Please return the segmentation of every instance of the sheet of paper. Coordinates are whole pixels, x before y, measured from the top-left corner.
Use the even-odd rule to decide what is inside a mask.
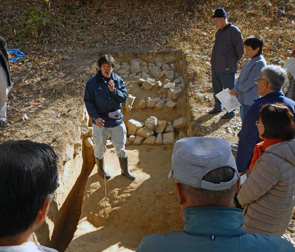
[[[287,62],[286,62],[284,66],[292,75],[295,80],[295,59],[294,57],[290,57]]]
[[[220,101],[227,111],[230,112],[234,110],[235,109],[239,108],[241,105],[238,100],[236,96],[234,96],[230,95],[230,90],[227,88],[220,92],[221,93],[216,94],[216,96]]]

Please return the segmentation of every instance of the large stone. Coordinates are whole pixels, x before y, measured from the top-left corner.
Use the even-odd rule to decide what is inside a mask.
[[[139,107],[143,109],[145,109],[147,105],[145,100],[143,99],[141,99],[139,103]]]
[[[173,109],[176,105],[176,103],[171,101],[167,101],[165,104],[165,106],[169,108],[169,109]]]
[[[175,87],[175,83],[173,82],[169,82],[167,83],[162,87],[165,89],[169,90],[170,88],[174,88]]]
[[[154,98],[152,98],[148,97],[146,103],[147,103],[147,107],[152,108],[154,108],[156,104],[160,101],[162,100],[158,97]]]
[[[167,125],[167,121],[165,120],[158,120],[157,128],[155,130],[156,133],[163,133]]]
[[[166,127],[164,131],[164,132],[168,133],[166,132],[174,132],[174,127],[173,127],[171,122],[168,122]]]
[[[141,72],[141,70],[140,61],[138,60],[133,60],[130,65],[130,66],[129,70],[131,74],[133,73],[137,73]]]
[[[162,67],[162,69],[168,71],[166,70],[171,70],[169,65],[168,64],[164,64]]]
[[[125,108],[130,111],[132,108],[134,102],[136,98],[136,97],[129,94],[126,100],[125,104]]]
[[[122,68],[122,69],[119,70],[118,73],[120,76],[127,75],[128,75],[128,71],[127,70]]]
[[[152,67],[150,73],[151,71],[151,76],[155,78],[159,78],[161,74],[161,70],[159,66],[154,66]]]
[[[160,57],[156,57],[155,60],[157,66],[161,67],[163,63],[162,60],[162,58]]]
[[[153,116],[150,116],[150,117],[146,119],[145,124],[146,127],[151,130],[154,131],[157,127],[158,120],[157,117]]]
[[[162,145],[163,143],[163,137],[162,133],[161,133],[157,134],[157,135],[155,144],[158,145]]]
[[[170,79],[168,80],[173,80],[174,78],[174,70],[167,70],[165,74],[166,78]]]
[[[141,136],[145,138],[146,138],[153,135],[154,133],[155,132],[151,130],[146,127],[145,127],[138,129],[136,133],[136,136]]]
[[[153,83],[147,80],[143,82],[142,87],[143,88],[147,90],[151,89],[154,85]]]
[[[160,101],[155,105],[155,109],[161,110],[164,106],[165,105],[164,101],[160,100],[162,101]]]
[[[174,144],[175,140],[175,132],[170,132],[168,133],[164,133],[163,136],[163,144]]]
[[[187,126],[187,119],[186,117],[183,117],[179,118],[173,121],[173,127],[177,129],[179,129],[186,128]]]
[[[136,137],[134,135],[130,135],[130,137],[128,139],[129,143],[132,144],[134,143]]]
[[[156,141],[156,137],[155,136],[151,136],[147,138],[146,138],[143,143],[144,144],[150,145],[154,145]]]
[[[182,88],[178,87],[173,87],[175,88],[170,88],[168,92],[168,97],[169,97],[173,100],[177,100],[180,95],[182,91]]]
[[[144,137],[138,136],[136,136],[133,144],[136,145],[141,145],[144,140]]]
[[[133,119],[130,119],[127,123],[128,134],[131,135],[135,135],[136,131],[144,126],[144,123]]]

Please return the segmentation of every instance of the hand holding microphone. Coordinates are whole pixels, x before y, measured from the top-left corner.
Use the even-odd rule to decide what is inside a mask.
[[[112,81],[111,79],[108,83],[108,87],[111,92],[114,92],[115,86],[113,79]]]

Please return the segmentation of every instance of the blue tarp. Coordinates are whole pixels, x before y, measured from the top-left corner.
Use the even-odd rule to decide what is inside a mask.
[[[26,53],[24,53],[17,49],[7,49],[8,52],[14,54],[15,57],[9,60],[13,63],[16,63],[18,59],[23,58],[25,54]]]

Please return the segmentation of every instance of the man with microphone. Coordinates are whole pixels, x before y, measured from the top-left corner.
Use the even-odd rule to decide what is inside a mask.
[[[99,58],[98,63],[100,69],[96,75],[87,82],[85,91],[84,100],[89,115],[92,119],[93,127],[93,139],[95,144],[94,153],[99,175],[106,179],[111,177],[109,173],[105,171],[104,162],[104,154],[106,150],[105,144],[109,134],[111,135],[111,139],[116,151],[116,153],[119,159],[122,172],[122,174],[131,180],[135,180],[135,176],[129,172],[127,155],[125,150],[126,136],[126,127],[123,121],[123,116],[121,112],[122,103],[126,101],[128,94],[123,79],[113,72],[115,61],[113,57],[109,54],[105,54]]]

